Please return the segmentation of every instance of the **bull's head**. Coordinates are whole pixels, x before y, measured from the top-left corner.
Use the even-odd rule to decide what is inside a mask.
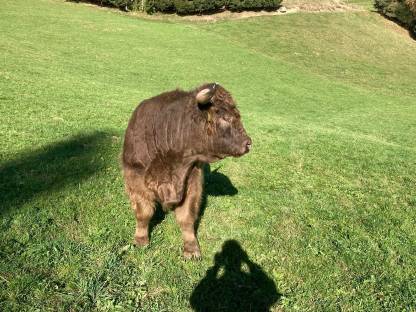
[[[240,114],[232,97],[223,87],[215,83],[205,85],[198,89],[196,96],[196,100],[200,110],[204,113],[208,138],[209,151],[214,154],[222,158],[229,156],[239,157],[249,152],[252,144],[251,138],[247,134],[242,124]]]

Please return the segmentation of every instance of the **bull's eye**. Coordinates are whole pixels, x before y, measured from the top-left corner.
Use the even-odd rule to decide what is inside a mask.
[[[231,124],[231,122],[225,118],[221,117],[223,118],[219,118],[219,126],[223,129],[229,128]]]

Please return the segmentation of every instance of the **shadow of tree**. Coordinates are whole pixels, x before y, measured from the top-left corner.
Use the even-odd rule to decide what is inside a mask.
[[[269,311],[272,305],[277,302],[281,297],[276,288],[275,284],[259,266],[251,261],[246,253],[237,241],[233,240],[228,240],[223,245],[221,252],[216,254],[214,258],[214,265],[208,269],[205,276],[194,289],[190,298],[190,304],[194,311],[202,312],[219,311]]]
[[[17,209],[23,204],[40,194],[46,192],[52,192],[72,183],[78,183],[82,180],[87,178],[103,168],[104,164],[104,159],[100,154],[108,144],[103,141],[110,135],[102,132],[96,132],[90,134],[78,135],[62,141],[41,148],[37,150],[25,153],[16,159],[0,164],[0,214],[4,214]]]
[[[388,20],[405,29],[408,33],[410,38],[414,40],[416,40],[416,21],[414,21],[411,25],[407,25],[407,24],[401,21],[397,18],[384,14],[376,9],[375,9],[370,12],[376,13],[382,17]]]
[[[66,0],[66,2],[77,3],[85,3],[102,7],[110,8],[114,8],[117,9],[117,6],[113,5],[110,4],[105,1],[99,0]],[[120,6],[119,9],[122,10],[127,11],[126,7],[124,7]]]

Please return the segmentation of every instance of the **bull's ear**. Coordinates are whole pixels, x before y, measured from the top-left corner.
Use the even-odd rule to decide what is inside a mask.
[[[214,96],[217,85],[216,83],[212,83],[205,88],[198,92],[196,96],[196,99],[199,105],[204,105],[210,102],[211,98]]]

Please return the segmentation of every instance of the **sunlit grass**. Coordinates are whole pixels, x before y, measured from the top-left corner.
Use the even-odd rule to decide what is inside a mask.
[[[0,310],[17,310],[182,311],[191,309],[189,299],[214,262],[225,241],[236,240],[252,262],[257,264],[273,282],[280,297],[273,308],[291,311],[341,310],[356,311],[399,311],[414,308],[416,288],[415,252],[416,188],[416,114],[413,83],[416,79],[415,42],[377,14],[365,12],[302,14],[205,23],[149,21],[107,10],[55,0],[3,2],[0,14],[0,162],[1,239],[0,244]],[[136,249],[131,246],[134,228],[134,220],[124,193],[119,161],[124,129],[134,107],[143,99],[178,86],[188,89],[206,81],[217,81],[231,91],[238,102],[246,128],[253,139],[253,151],[243,158],[226,160],[210,166],[222,175],[208,178],[206,205],[198,232],[203,255],[202,262],[185,262],[182,258],[180,233],[172,214],[159,219],[153,230],[149,249]],[[226,294],[218,300],[229,300]]]

